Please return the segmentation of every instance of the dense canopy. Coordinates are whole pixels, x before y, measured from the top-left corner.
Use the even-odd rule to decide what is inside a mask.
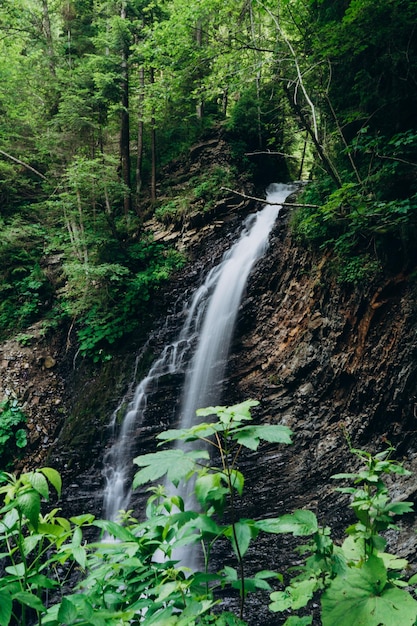
[[[3,237],[0,243],[0,334],[3,338],[44,316],[53,324],[64,319],[75,324],[82,355],[105,356],[110,345],[135,328],[153,289],[184,261],[179,254],[156,245],[142,223],[154,214],[165,221],[186,210],[197,196],[218,195],[220,183],[239,186],[239,176],[259,187],[279,178],[309,178],[314,181],[305,194],[306,207],[294,217],[294,230],[302,240],[333,249],[340,264],[341,279],[354,282],[378,271],[403,269],[415,263],[416,212],[417,84],[417,6],[413,0],[346,0],[337,3],[327,0],[3,0],[0,9],[0,219]],[[172,197],[161,173],[165,165],[214,128],[226,134],[234,152],[235,168],[200,172],[183,198]],[[62,271],[50,272],[51,258]]]

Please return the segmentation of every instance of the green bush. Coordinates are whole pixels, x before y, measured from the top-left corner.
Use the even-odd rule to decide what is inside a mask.
[[[413,503],[392,499],[385,479],[411,475],[399,462],[390,458],[394,451],[392,447],[376,454],[350,448],[361,464],[358,470],[335,475],[334,479],[348,482],[339,491],[348,496],[356,521],[346,529],[347,537],[340,545],[332,540],[330,527],[320,527],[315,514],[308,510],[296,510],[276,518],[250,519],[240,517],[238,504],[244,493],[245,478],[237,466],[243,448],[255,452],[263,442],[278,444],[291,443],[291,430],[279,424],[255,425],[251,412],[257,401],[247,401],[230,407],[208,407],[197,412],[199,418],[207,420],[186,429],[169,430],[157,436],[161,444],[181,443],[187,446],[164,449],[137,457],[134,461],[139,468],[132,486],[141,487],[152,482],[143,522],[132,518],[131,512],[120,512],[120,521],[98,520],[86,513],[66,520],[55,507],[43,515],[41,503],[50,501],[51,486],[60,496],[62,479],[53,468],[45,468],[15,476],[0,472],[0,495],[5,499],[0,507],[0,538],[5,566],[0,576],[0,625],[87,626],[204,626],[244,626],[243,617],[247,595],[259,591],[270,591],[270,610],[288,616],[284,626],[306,626],[312,623],[312,612],[319,608],[322,626],[350,626],[354,623],[370,626],[414,626],[417,618],[417,602],[410,592],[417,583],[417,575],[407,579],[408,561],[386,551],[385,530],[397,531],[396,517],[413,512]],[[249,548],[262,533],[291,535],[301,541],[296,567],[291,567],[284,575],[264,569],[248,576],[244,560]],[[228,542],[235,559],[215,573],[210,566],[212,549],[219,540]],[[214,593],[225,588],[237,590],[241,599],[239,616],[223,611]],[[201,545],[203,568],[192,571],[178,559],[177,550],[185,547],[188,552],[195,545]],[[187,509],[180,493],[175,490],[181,483],[190,483],[200,510]],[[101,536],[92,544],[85,540],[84,531],[101,530]],[[75,567],[77,582],[72,590],[70,580]],[[218,466],[211,460],[207,446],[213,450]],[[156,485],[161,480],[173,488]]]
[[[0,402],[0,467],[5,469],[11,464],[22,448],[27,445],[26,429],[23,427],[26,423],[26,418],[19,405],[17,400],[8,398]]]

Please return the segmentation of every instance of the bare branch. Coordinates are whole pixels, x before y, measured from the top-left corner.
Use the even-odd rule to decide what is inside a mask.
[[[253,200],[264,204],[268,204],[274,206],[283,206],[297,208],[319,208],[319,205],[313,204],[304,203],[300,204],[301,203],[273,202],[268,202],[265,198],[261,198],[252,196],[223,186],[219,189],[227,191],[244,198],[244,199]]]
[[[47,180],[47,178],[40,172],[28,164],[14,157],[2,150],[0,150],[0,154],[1,154],[6,157],[36,174],[38,176],[45,180]]]
[[[270,156],[276,155],[283,156],[290,159],[298,160],[298,158],[292,155],[285,153],[277,151],[272,151],[266,150],[268,151],[262,151],[248,152],[243,154],[246,156],[267,155],[272,155]]]

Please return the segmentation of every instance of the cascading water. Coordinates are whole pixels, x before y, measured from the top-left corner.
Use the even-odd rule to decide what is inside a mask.
[[[107,519],[114,520],[121,509],[127,509],[130,499],[130,478],[132,467],[132,456],[133,434],[142,421],[147,407],[148,396],[161,377],[186,371],[179,418],[179,428],[187,428],[192,424],[197,409],[219,403],[227,360],[238,310],[250,271],[265,251],[271,230],[279,213],[280,205],[297,186],[292,185],[272,184],[267,191],[266,206],[260,211],[249,216],[245,222],[243,232],[238,240],[224,256],[221,262],[209,272],[202,286],[198,288],[189,303],[185,321],[177,340],[165,347],[145,378],[137,386],[133,398],[123,419],[118,436],[105,458],[104,474],[106,478],[104,497],[104,514]],[[116,413],[111,425],[116,429]]]

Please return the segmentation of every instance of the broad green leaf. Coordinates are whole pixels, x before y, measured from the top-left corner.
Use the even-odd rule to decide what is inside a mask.
[[[209,437],[220,430],[222,430],[222,426],[216,422],[210,423],[205,423],[205,422],[186,429],[169,429],[157,435],[156,438],[165,442],[172,441],[194,441],[200,439]]]
[[[377,554],[383,561],[387,569],[396,570],[404,570],[408,565],[407,559],[398,557],[399,556],[393,555],[385,552],[381,552]]]
[[[52,589],[59,586],[59,582],[53,580],[46,576],[42,574],[34,574],[28,578],[28,582],[32,585],[37,585],[35,586],[41,587],[45,589]]]
[[[36,610],[37,611],[42,611],[46,610],[42,602],[38,597],[31,593],[27,592],[19,592],[14,594],[13,595],[13,600]]]
[[[281,443],[290,444],[292,443],[291,436],[292,432],[288,427],[281,425],[249,425],[232,431],[232,438],[242,445],[252,450],[257,450],[261,440],[267,441],[273,443]]]
[[[234,422],[239,422],[252,419],[250,411],[251,407],[256,406],[260,403],[254,400],[248,400],[241,403],[229,407],[225,406],[208,407],[196,410],[196,414],[203,417],[213,415],[217,415],[221,423],[227,427]]]
[[[211,600],[205,600],[199,601],[195,600],[191,600],[186,607],[181,613],[175,626],[191,626],[195,623],[195,620],[198,616],[203,615],[208,612],[211,607],[216,603]]]
[[[38,534],[32,534],[24,538],[23,543],[23,552],[26,557],[37,545],[38,545],[42,538],[42,535]]]
[[[256,527],[264,532],[280,534],[283,533],[290,533],[294,536],[308,536],[318,532],[318,526],[317,519],[314,513],[308,510],[297,510],[293,513],[284,515],[278,518],[274,518],[261,520],[255,522]]]
[[[405,502],[394,502],[386,506],[385,510],[397,515],[401,515],[405,513],[413,512],[414,508],[412,507],[414,506],[412,502],[408,502],[404,501]]]
[[[168,607],[160,610],[148,617],[146,616],[143,622],[143,626],[176,626],[178,621],[178,617],[172,615],[172,608]],[[192,623],[189,625],[192,626]]]
[[[109,520],[97,520],[93,522],[93,525],[98,527],[104,530],[110,535],[122,541],[135,541],[136,537],[132,534],[130,530],[120,524]]]
[[[283,591],[277,592],[273,592],[270,597],[273,602],[270,605],[270,610],[274,612],[279,612],[287,610],[289,608],[296,610],[306,606],[313,596],[318,587],[318,582],[316,578],[310,578],[303,580],[294,582]]]
[[[229,582],[238,580],[238,575],[236,569],[229,566],[224,566],[223,570],[222,571],[224,574],[227,581]]]
[[[32,472],[28,474],[31,486],[44,498],[47,500],[49,499],[49,490],[48,483],[45,477],[42,473],[38,472]]]
[[[386,584],[387,580],[387,572],[383,562],[379,557],[371,556],[363,566],[350,568],[342,575],[335,578],[322,596],[322,626],[353,626],[378,626],[382,625],[387,626],[414,626],[417,614],[417,601],[406,591]]]
[[[23,577],[25,574],[25,568],[24,563],[18,563],[18,564],[10,566],[5,566],[5,571],[13,576],[15,576],[19,578]]]
[[[283,626],[308,626],[312,624],[312,616],[305,616],[301,617],[297,616],[290,616],[285,622]]]
[[[291,608],[292,604],[292,599],[290,595],[287,591],[277,591],[270,594],[270,598],[272,601],[269,606],[269,609],[273,612],[281,612]]]
[[[159,590],[158,597],[156,598],[156,602],[162,602],[174,594],[176,596],[178,592],[178,583],[173,581],[160,585]]]
[[[92,524],[95,518],[94,515],[90,514],[81,514],[83,515],[74,516],[70,518],[70,521],[77,526],[81,526],[88,525]]]
[[[86,550],[81,546],[74,546],[72,549],[72,554],[75,561],[84,569],[86,568],[86,564],[87,558]]]
[[[74,531],[73,536],[71,540],[71,544],[73,547],[80,546],[82,541],[83,536],[82,535],[82,531],[80,527],[76,527]]]
[[[60,475],[58,471],[49,467],[45,467],[38,470],[43,473],[55,489],[59,497],[61,494],[62,484],[62,480]]]
[[[76,606],[72,603],[70,599],[64,597],[61,602],[58,613],[58,618],[60,623],[67,624],[72,624],[77,621],[78,615],[78,611]]]
[[[29,490],[18,495],[16,501],[16,505],[22,512],[27,518],[35,529],[36,530],[39,522],[40,508],[40,497],[38,492],[34,490]]]
[[[38,524],[38,532],[43,534],[44,536],[60,538],[64,538],[67,534],[68,530],[67,532],[60,524],[42,523]]]
[[[12,610],[12,599],[10,595],[7,591],[0,589],[0,626],[8,626],[11,618]]]
[[[206,506],[215,501],[223,501],[228,493],[228,490],[222,485],[222,476],[219,474],[210,473],[212,474],[205,474],[198,477],[195,482],[195,487],[194,487],[196,496],[199,502],[202,506]]]
[[[19,513],[16,508],[13,508],[7,512],[0,523],[0,528],[1,532],[7,531],[10,532],[15,528],[17,523],[19,519]]]
[[[242,473],[240,471],[236,470],[231,470],[230,473],[230,478],[232,487],[237,491],[239,495],[242,495],[244,486],[244,477]]]
[[[239,557],[243,557],[249,546],[252,538],[255,538],[258,532],[253,520],[240,520],[227,528],[224,533],[230,540],[235,554]]]
[[[144,455],[135,458],[134,463],[144,468],[135,474],[132,487],[134,489],[143,484],[150,481],[154,481],[166,475],[168,479],[177,487],[181,479],[184,479],[196,469],[196,462],[203,459],[208,461],[209,455],[207,451],[193,451],[187,452],[177,449],[173,449]]]
[[[290,593],[292,600],[292,606],[293,610],[297,610],[307,605],[307,604],[312,598],[314,593],[317,589],[317,581],[314,577],[309,579],[295,582],[290,587]]]

